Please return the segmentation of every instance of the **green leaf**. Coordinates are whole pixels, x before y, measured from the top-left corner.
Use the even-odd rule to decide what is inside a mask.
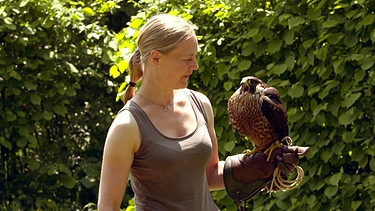
[[[128,64],[125,60],[121,60],[117,65],[120,72],[122,73],[128,68]]]
[[[344,100],[341,105],[343,107],[349,108],[350,107],[358,100],[361,95],[361,93],[359,92],[357,93],[353,93],[349,94],[349,96],[345,99]]]
[[[344,64],[345,66],[345,60],[344,58],[340,58],[340,59],[333,61],[334,72],[339,75],[343,75],[341,74],[345,73]]]
[[[37,144],[37,138],[35,136],[31,135],[27,135],[25,136],[29,143],[34,144],[34,145]]]
[[[356,118],[356,117],[352,112],[348,111],[347,111],[343,113],[339,116],[339,117],[338,121],[340,125],[347,125],[352,123]]]
[[[342,173],[340,172],[338,173],[337,173],[330,177],[329,182],[330,184],[334,186],[338,186],[339,183],[342,176]]]
[[[323,163],[327,163],[332,156],[333,154],[331,150],[329,149],[324,150],[321,154],[321,159],[325,162]]]
[[[334,45],[340,42],[341,42],[342,38],[346,35],[344,33],[340,32],[336,33],[334,33],[329,36],[327,40],[331,45]]]
[[[40,163],[36,160],[34,160],[32,159],[28,161],[28,167],[30,170],[34,171],[40,168]]]
[[[302,96],[304,91],[304,88],[298,85],[294,84],[289,88],[288,93],[288,95],[293,98],[297,98]]]
[[[30,97],[31,104],[32,103],[36,105],[40,105],[41,103],[41,97],[39,95],[35,94],[31,94]]]
[[[247,38],[251,38],[258,34],[259,32],[259,28],[251,28],[247,34],[246,35]]]
[[[73,73],[79,73],[79,72],[76,67],[72,64],[68,62],[66,62],[69,67],[70,71]]]
[[[235,142],[233,141],[229,141],[225,143],[224,148],[226,151],[231,152],[235,147]]]
[[[249,56],[253,51],[254,43],[246,42],[244,42],[242,46],[242,50],[241,55],[245,56]]]
[[[320,85],[314,85],[310,87],[309,86],[307,94],[310,96],[311,96],[316,93],[320,91]]]
[[[63,115],[68,113],[67,110],[67,108],[65,106],[61,105],[57,105],[53,107],[54,112],[59,115]]]
[[[230,70],[230,66],[227,65],[223,63],[219,63],[217,67],[218,75],[219,80],[223,80],[223,76],[226,75],[229,71]]]
[[[367,15],[362,19],[361,24],[363,24],[365,26],[372,25],[374,21],[375,15],[375,14],[372,13]]]
[[[268,51],[272,54],[279,51],[282,45],[282,40],[277,39],[273,39],[268,45]]]
[[[335,143],[332,147],[332,152],[339,156],[343,155],[342,154],[342,150],[345,148],[345,144],[342,142],[339,142]]]
[[[69,189],[71,189],[75,187],[75,181],[74,177],[67,175],[61,175],[61,182],[63,185],[65,187]]]
[[[361,201],[351,201],[351,206],[352,210],[360,210],[358,209],[363,202]]]
[[[328,198],[332,198],[335,194],[336,196],[337,190],[338,192],[338,187],[336,186],[327,186],[324,191],[324,196],[325,194]]]
[[[0,137],[0,144],[4,146],[4,147],[8,149],[12,149],[12,145],[11,142],[10,142],[6,140],[5,139],[4,137]]]
[[[21,0],[19,7],[21,7],[21,8],[25,6],[26,6],[29,1],[30,0]]]
[[[70,86],[66,88],[65,95],[71,97],[76,95],[76,91],[75,91],[74,87]]]
[[[365,155],[363,152],[363,150],[359,148],[353,148],[352,153],[352,155],[351,156],[353,161],[357,161],[357,162],[362,160]]]
[[[254,50],[254,54],[257,58],[264,54],[264,52],[265,52],[267,48],[266,44],[262,43],[257,45],[256,46]]]
[[[250,70],[249,69],[251,66],[252,62],[249,60],[242,60],[238,65],[238,70],[242,71],[246,70]]]
[[[17,119],[17,115],[12,112],[13,111],[7,110],[6,110],[4,114],[5,114],[5,120],[11,122],[16,120]]]
[[[371,157],[369,164],[371,170],[374,171],[375,171],[375,157]],[[1,138],[0,140],[1,142]]]
[[[295,54],[288,54],[290,55],[286,56],[285,63],[287,65],[287,69],[291,71],[292,71],[295,65]]]
[[[24,148],[27,144],[28,142],[26,138],[22,137],[18,138],[20,139],[17,139],[16,143],[17,147],[22,148]]]
[[[323,22],[322,26],[324,27],[322,28],[328,28],[336,26],[339,22],[338,21],[333,19],[330,19],[328,20],[324,22]]]
[[[90,179],[85,177],[79,180],[80,182],[84,187],[88,189],[92,188],[95,184],[95,182],[94,182]]]
[[[371,35],[371,40],[374,44],[375,42],[375,30],[374,28],[371,32],[370,37]]]
[[[296,122],[297,122],[303,118],[305,114],[305,112],[304,112],[299,109],[295,108],[290,108],[292,109],[288,109],[288,119],[291,123]]]
[[[24,85],[26,89],[31,90],[36,90],[37,86],[33,81],[29,80],[25,81],[24,80]]]
[[[292,44],[294,41],[294,30],[288,30],[284,35],[284,42],[288,45]]]
[[[112,65],[109,71],[109,75],[113,77],[114,78],[116,78],[120,75],[120,71],[119,73],[117,65]]]
[[[301,25],[305,23],[305,21],[303,17],[298,16],[293,18],[292,18],[288,20],[289,29],[290,28],[291,28]]]
[[[233,85],[233,83],[229,81],[228,81],[224,83],[224,87],[226,91],[230,91],[232,89]]]
[[[94,15],[95,13],[91,8],[87,7],[85,7],[85,9],[84,7],[82,11],[84,15],[90,17]]]
[[[288,67],[287,64],[276,64],[278,65],[274,65],[272,69],[271,67],[272,74],[273,73],[277,75],[280,75],[286,71]]]
[[[363,70],[367,70],[371,68],[374,64],[375,60],[374,62],[374,58],[367,58],[363,59],[360,63],[361,67]]]
[[[15,24],[13,24],[13,19],[9,17],[4,18],[3,20],[5,23],[5,27],[7,27],[7,28],[12,30],[16,30],[16,28],[17,28]]]
[[[343,41],[344,41],[344,44],[349,48],[350,48],[354,46],[358,43],[358,37],[350,34],[348,35],[346,35]]]

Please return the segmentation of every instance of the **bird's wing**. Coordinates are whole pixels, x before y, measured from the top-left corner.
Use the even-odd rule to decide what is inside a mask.
[[[264,115],[265,115],[271,126],[274,130],[278,137],[277,139],[280,140],[282,139],[289,134],[287,113],[285,109],[282,104],[280,97],[277,90],[273,88],[268,89],[270,90],[265,91],[265,94],[262,99],[262,111]]]

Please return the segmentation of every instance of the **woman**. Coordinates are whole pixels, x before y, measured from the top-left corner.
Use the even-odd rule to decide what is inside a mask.
[[[133,89],[135,80],[128,87],[125,98],[126,104],[120,111],[109,129],[104,149],[98,206],[98,210],[119,210],[126,187],[129,173],[132,187],[135,194],[136,210],[199,210],[204,211],[219,210],[211,198],[210,190],[224,189],[223,171],[225,162],[219,160],[217,141],[214,129],[214,118],[211,105],[207,97],[200,93],[186,89],[190,75],[198,68],[196,57],[198,49],[196,36],[192,25],[181,18],[164,14],[153,17],[143,26],[139,33],[137,40],[138,48],[129,62],[131,74],[136,81],[143,76],[142,84],[135,95]],[[271,164],[263,164],[272,166],[270,171],[266,173],[268,178],[275,167]],[[266,177],[259,174],[260,178]]]

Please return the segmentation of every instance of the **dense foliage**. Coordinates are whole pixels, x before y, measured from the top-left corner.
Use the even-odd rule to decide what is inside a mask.
[[[226,107],[227,100],[234,91],[243,76],[254,75],[279,89],[282,99],[288,110],[290,131],[294,144],[310,146],[311,150],[306,157],[301,159],[301,164],[306,173],[303,184],[296,190],[276,193],[270,198],[263,193],[250,200],[247,206],[253,210],[373,210],[375,206],[375,147],[374,143],[375,121],[375,87],[374,47],[375,37],[375,1],[347,1],[325,0],[321,1],[303,0],[288,0],[266,1],[262,0],[242,1],[192,1],[142,1],[141,8],[125,29],[116,36],[118,41],[117,64],[111,68],[111,75],[116,77],[126,70],[128,54],[134,50],[134,39],[140,26],[153,14],[164,12],[179,15],[192,21],[197,27],[200,45],[199,61],[200,69],[190,81],[190,87],[206,94],[213,104],[221,158],[237,153],[250,146],[232,130],[228,122]],[[224,210],[235,210],[235,204],[224,191],[212,192],[216,202]],[[119,87],[120,93],[126,82]]]
[[[190,80],[190,88],[203,92],[210,98],[214,109],[220,157],[225,157],[251,147],[245,139],[234,132],[228,122],[226,103],[243,76],[254,75],[279,89],[282,99],[288,110],[290,131],[294,144],[311,146],[311,152],[300,162],[306,174],[302,185],[296,190],[276,193],[269,197],[263,191],[247,203],[250,210],[373,210],[375,206],[375,119],[375,74],[374,59],[375,25],[375,2],[362,0],[273,0],[232,1],[228,0],[197,1],[193,0],[139,1],[135,4],[139,10],[124,29],[119,31],[124,26],[125,16],[134,9],[131,4],[117,1],[91,0],[76,1],[24,0],[11,1],[0,0],[0,142],[0,210],[71,210],[95,207],[103,143],[113,116],[121,106],[119,98],[127,82],[123,82],[127,75],[127,59],[135,47],[134,42],[139,29],[148,17],[161,12],[179,15],[193,22],[197,27],[200,45],[200,51],[198,57],[200,68]],[[212,192],[217,205],[224,210],[236,210],[236,204],[222,191]],[[128,206],[128,201],[132,196],[130,187],[125,195],[123,207]],[[107,26],[112,27],[118,34],[113,34]]]
[[[0,9],[0,126],[0,210],[71,210],[80,209],[88,203],[96,201],[102,149],[108,127],[112,119],[112,109],[115,113],[121,104],[116,106],[113,101],[115,94],[114,86],[110,82],[108,72],[110,58],[112,33],[106,27],[108,17],[116,5],[116,1],[82,1],[78,2],[65,0],[55,1],[41,0],[4,1],[0,0]]]

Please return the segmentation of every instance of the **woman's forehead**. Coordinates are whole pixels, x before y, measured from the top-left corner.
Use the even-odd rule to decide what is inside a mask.
[[[196,54],[198,50],[198,46],[197,39],[194,37],[182,42],[179,44],[177,46],[174,50],[171,51],[172,55],[174,53],[188,55],[194,55]]]

